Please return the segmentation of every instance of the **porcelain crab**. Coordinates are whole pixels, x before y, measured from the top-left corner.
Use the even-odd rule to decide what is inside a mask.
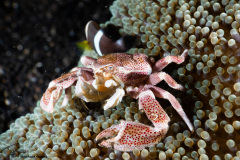
[[[65,92],[65,97],[63,103],[64,106],[72,97],[71,92],[71,86],[75,86],[75,96],[76,96],[87,102],[94,102],[107,99],[103,107],[105,110],[115,106],[120,102],[125,95],[128,95],[138,100],[139,108],[144,110],[149,120],[153,123],[154,127],[148,126],[138,122],[128,121],[121,121],[121,123],[108,128],[97,135],[96,140],[102,139],[104,137],[111,138],[101,142],[100,145],[107,147],[113,147],[118,150],[123,151],[131,151],[136,148],[139,149],[143,149],[148,146],[158,143],[168,131],[168,122],[171,120],[155,98],[155,96],[169,100],[173,107],[185,122],[191,131],[193,131],[193,126],[183,110],[181,105],[173,95],[165,90],[155,86],[158,83],[163,80],[171,87],[182,91],[183,87],[175,82],[176,81],[169,75],[161,70],[172,62],[179,64],[184,62],[187,51],[186,49],[180,56],[166,56],[155,63],[153,59],[149,58],[145,55],[140,53],[133,54],[121,53],[108,54],[96,59],[89,57],[82,57],[81,61],[85,68],[76,67],[68,73],[63,75],[50,83],[48,88],[41,99],[40,105],[42,109],[48,112],[52,112],[55,104],[61,95],[63,89]]]

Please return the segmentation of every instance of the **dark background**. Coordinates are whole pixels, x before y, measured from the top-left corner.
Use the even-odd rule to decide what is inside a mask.
[[[67,72],[76,65],[82,52],[76,47],[76,43],[85,40],[84,26],[89,20],[93,20],[98,23],[102,23],[110,19],[111,15],[108,7],[112,4],[112,0],[29,0],[13,1],[1,0],[0,3],[0,133],[6,131],[11,123],[17,118],[27,113],[31,113],[36,104],[37,100],[39,100],[46,89],[50,81],[58,77],[63,73]]]

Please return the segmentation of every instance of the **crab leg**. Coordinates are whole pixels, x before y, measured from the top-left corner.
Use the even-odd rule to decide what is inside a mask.
[[[138,122],[126,121],[121,121],[120,125],[115,125],[101,132],[96,138],[96,140],[106,137],[111,137],[110,139],[102,141],[100,144],[102,146],[109,147],[113,146],[116,150],[125,151],[131,151],[136,148],[141,150],[152,145],[154,145],[159,142],[168,131],[168,122],[171,120],[155,98],[151,90],[146,90],[139,94],[139,106],[144,109],[147,116],[153,123],[154,127],[148,126]],[[118,135],[113,138],[116,134]]]
[[[103,107],[104,109],[105,110],[106,110],[119,104],[124,96],[125,94],[124,89],[121,88],[117,88],[115,93],[107,100],[106,101],[106,105],[105,103]]]
[[[165,80],[167,84],[171,87],[175,89],[182,90],[184,89],[184,87],[178,84],[171,76],[164,72],[160,72],[156,73],[153,73],[149,76],[148,83],[149,84],[155,85],[162,81],[163,80]]]
[[[158,101],[156,100],[154,95],[152,91],[150,90],[146,90],[140,93],[138,98],[139,108],[143,108],[149,120],[151,120],[155,128],[162,128],[162,127],[163,122],[166,126],[170,120],[170,119],[166,113],[160,105]]]
[[[41,99],[40,104],[41,108],[46,111],[49,112],[53,112],[55,103],[57,102],[60,97],[62,93],[62,90],[65,90],[65,93],[66,95],[63,101],[63,105],[66,105],[67,103],[71,98],[71,86],[78,80],[88,81],[90,84],[93,79],[92,69],[87,68],[83,68],[75,67],[77,68],[73,68],[71,72],[68,73],[63,75],[60,77],[50,82],[48,88]]]
[[[176,98],[170,93],[165,90],[158,87],[154,86],[150,84],[148,84],[144,86],[139,88],[133,88],[129,87],[126,89],[128,94],[135,98],[139,97],[136,95],[141,91],[149,89],[153,92],[156,97],[163,98],[169,100],[169,101],[173,107],[185,122],[190,130],[193,132],[194,129],[192,124],[183,110],[182,106],[180,104]],[[140,105],[139,105],[139,109],[144,109],[140,107],[142,106]]]
[[[188,50],[187,49],[180,55],[182,56],[168,56],[164,57],[156,62],[154,68],[153,66],[153,71],[160,71],[164,68],[170,63],[174,62],[175,63],[180,64],[185,61],[185,58],[187,55]]]
[[[153,91],[154,95],[155,95],[160,98],[163,98],[169,100],[169,101],[173,107],[185,122],[190,130],[191,131],[193,132],[194,129],[192,124],[183,110],[182,106],[180,104],[176,98],[170,93],[165,90],[155,86],[149,85],[146,86]]]

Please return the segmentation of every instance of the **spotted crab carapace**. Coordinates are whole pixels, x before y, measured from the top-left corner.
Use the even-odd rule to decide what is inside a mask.
[[[118,150],[123,151],[131,151],[136,148],[139,149],[143,149],[148,146],[153,145],[159,142],[167,132],[169,127],[167,123],[171,120],[155,98],[155,96],[169,100],[173,107],[185,122],[191,131],[193,131],[193,127],[177,99],[169,92],[156,86],[154,86],[163,80],[171,87],[175,89],[182,90],[182,86],[178,84],[166,73],[161,70],[169,64],[173,62],[179,64],[184,62],[187,51],[186,49],[180,56],[166,56],[155,63],[153,59],[147,57],[146,55],[139,53],[134,54],[120,53],[109,54],[96,59],[84,56],[80,59],[85,68],[76,67],[68,73],[63,75],[50,83],[48,88],[42,97],[40,105],[42,109],[48,112],[53,112],[54,105],[58,100],[63,90],[65,90],[65,97],[63,101],[63,107],[72,98],[71,91],[71,86],[75,85],[75,96],[76,96],[87,102],[96,102],[102,100],[107,99],[103,107],[105,110],[115,106],[120,102],[125,95],[128,95],[138,100],[139,108],[144,110],[149,120],[153,123],[154,127],[149,126],[138,122],[128,121],[121,121],[120,124],[110,127],[98,134],[96,138],[98,140],[106,137],[111,138],[101,142],[100,145],[107,147],[113,147]]]

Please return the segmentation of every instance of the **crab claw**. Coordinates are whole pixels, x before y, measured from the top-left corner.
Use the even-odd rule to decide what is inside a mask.
[[[71,87],[70,87],[77,79],[77,77],[72,77],[69,75],[64,75],[55,80],[50,83],[48,88],[41,98],[40,105],[43,110],[51,113],[53,112],[55,103],[57,102],[60,97],[62,93],[63,89],[65,89],[65,93],[66,97],[65,95],[62,106],[66,105],[71,98]],[[75,70],[74,72],[76,72]]]
[[[98,140],[103,138],[107,138],[111,137],[112,138],[103,141],[99,144],[100,146],[109,147],[113,147],[117,150],[122,151],[131,151],[135,149],[135,148],[141,150],[152,145],[154,145],[160,141],[161,139],[166,133],[168,129],[168,125],[164,125],[167,127],[165,128],[158,129],[139,123],[140,122],[125,121],[121,121],[119,125],[115,125],[99,133],[95,140]]]
[[[99,146],[113,147],[117,150],[124,151],[133,151],[134,148],[141,150],[152,145],[156,144],[164,137],[168,130],[168,122],[171,120],[155,98],[154,94],[151,90],[147,90],[140,93],[138,97],[139,97],[139,108],[144,110],[148,117],[148,119],[152,121],[154,127],[148,126],[138,122],[126,121],[121,121],[120,125],[115,125],[101,132],[96,138],[96,140],[100,139],[104,137],[111,137],[110,139],[102,141]]]
[[[62,93],[62,88],[60,87],[52,87],[48,88],[41,99],[40,104],[41,108],[45,111],[52,113],[54,109],[54,106],[57,101],[60,97]]]
[[[48,88],[41,99],[40,104],[41,108],[45,111],[49,112],[53,112],[55,103],[57,102],[61,95],[63,90],[65,90],[65,96],[62,105],[63,106],[67,105],[67,104],[72,97],[71,92],[71,86],[74,85],[77,80],[82,80],[90,83],[91,82],[93,78],[93,74],[91,69],[86,68],[82,68],[76,67],[77,68],[73,68],[70,73],[65,74],[58,78],[54,80],[49,84]]]

